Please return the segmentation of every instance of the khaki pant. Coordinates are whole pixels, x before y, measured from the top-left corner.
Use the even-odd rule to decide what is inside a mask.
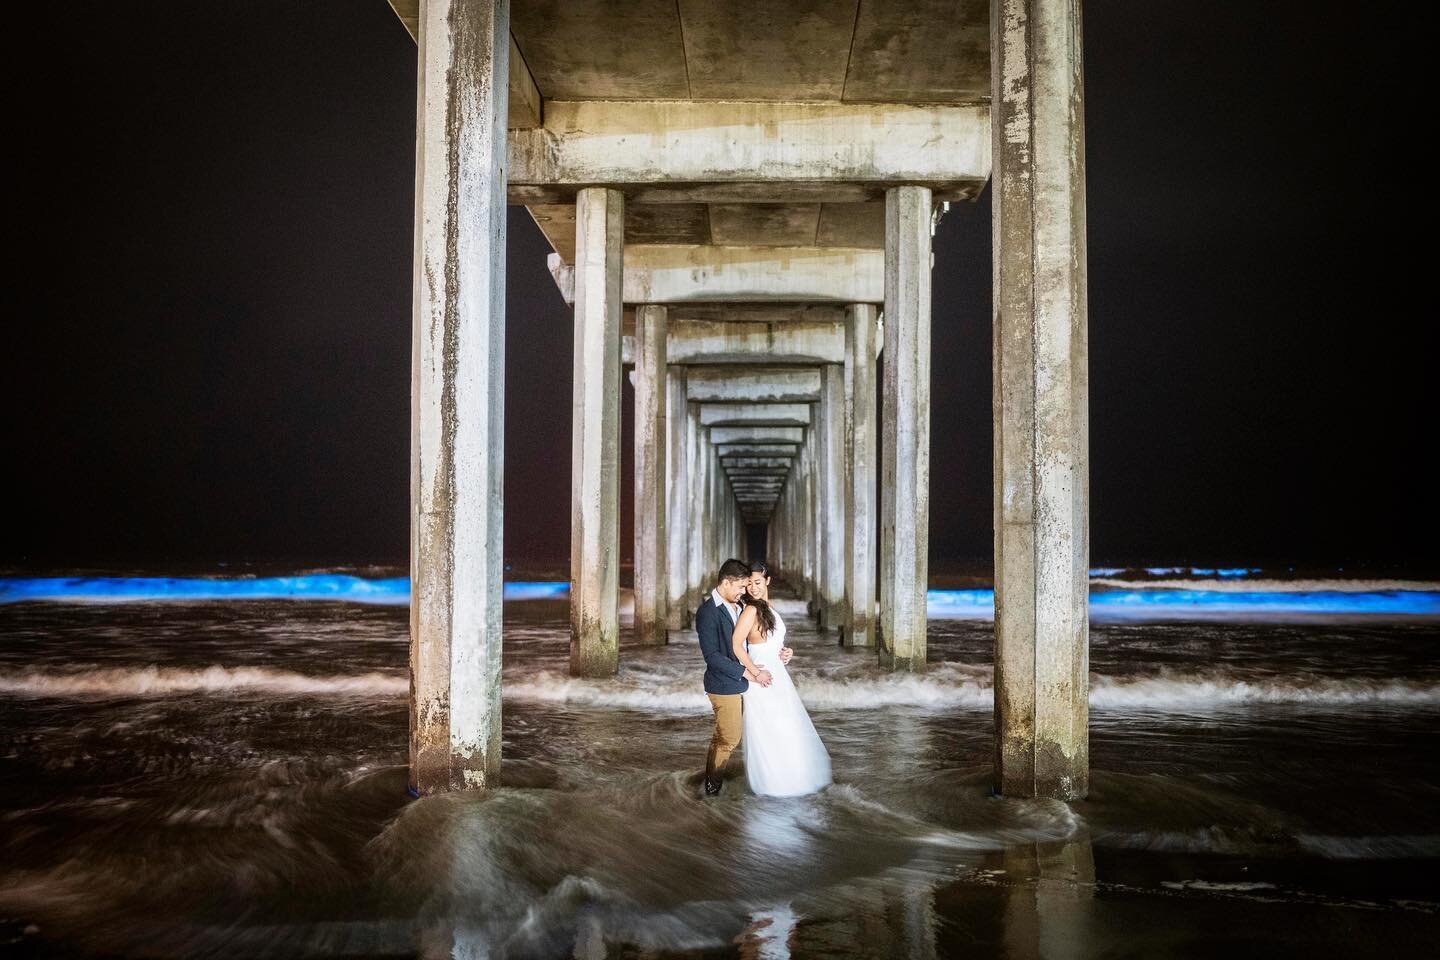
[[[707,694],[714,711],[715,725],[706,763],[706,779],[719,780],[719,774],[733,752],[740,743],[742,735],[742,694],[724,695]]]

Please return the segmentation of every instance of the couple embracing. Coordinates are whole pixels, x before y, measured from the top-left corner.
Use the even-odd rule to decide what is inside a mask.
[[[703,784],[707,797],[720,793],[724,765],[744,738],[747,781],[755,795],[796,796],[815,792],[831,782],[830,759],[786,670],[794,651],[784,645],[786,626],[769,601],[770,574],[763,561],[751,565],[731,558],[720,567],[718,583],[700,605],[694,621],[705,663],[704,686],[714,712],[714,730],[708,754]]]

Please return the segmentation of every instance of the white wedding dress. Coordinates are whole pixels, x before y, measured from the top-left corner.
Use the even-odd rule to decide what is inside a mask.
[[[831,766],[829,754],[819,737],[779,654],[784,644],[785,626],[777,611],[775,615],[775,628],[765,642],[749,644],[748,650],[751,661],[772,673],[773,681],[769,688],[752,681],[743,696],[743,741],[748,784],[755,794],[771,796],[797,796],[815,792],[831,782]]]

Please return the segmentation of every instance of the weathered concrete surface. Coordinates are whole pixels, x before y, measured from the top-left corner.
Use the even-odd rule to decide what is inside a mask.
[[[689,567],[688,555],[689,495],[688,452],[686,448],[686,439],[690,421],[686,392],[685,369],[667,365],[666,405],[667,429],[666,461],[667,517],[666,534],[668,543],[666,567],[667,591],[666,624],[669,630],[678,631],[688,626],[692,611],[687,607]]]
[[[508,37],[508,125],[514,128],[526,128],[539,126],[542,109],[541,97],[531,74],[513,38]],[[418,41],[421,0],[390,0],[390,5],[412,38]]]
[[[742,470],[746,468],[766,468],[764,467],[788,469],[792,462],[792,457],[734,457],[722,460],[722,465],[731,470]]]
[[[689,202],[636,204],[627,202],[625,230],[628,244],[712,244],[724,246],[793,246],[850,247],[883,249],[884,227],[884,206],[883,200],[851,203],[742,203],[708,204]],[[565,263],[574,263],[574,203],[530,203],[527,210]]]
[[[990,132],[988,108],[973,105],[927,104],[661,100],[545,100],[541,127],[509,133],[511,200],[526,203],[542,199],[564,200],[565,193],[596,182],[617,186],[696,183],[771,184],[755,195],[735,197],[740,202],[760,202],[782,183],[895,185],[909,183],[928,185],[940,199],[965,199],[990,175]],[[840,193],[821,198],[837,203],[851,200],[854,194]]]
[[[573,415],[572,422],[571,675],[589,677],[612,676],[618,671],[618,569],[621,274],[623,249],[623,196],[617,189],[587,188],[578,194]]]
[[[1082,49],[1078,5],[1060,0],[996,0],[992,36],[996,91],[994,236],[995,262],[994,376],[996,615],[996,786],[1004,795],[1081,799],[1088,791],[1088,406]]]
[[[843,321],[796,321],[785,323],[718,322],[706,320],[681,320],[672,324],[669,347],[672,363],[694,365],[760,362],[769,365],[805,365],[843,361]]]
[[[733,444],[717,444],[717,451],[723,460],[728,457],[747,456],[757,456],[761,457],[778,456],[793,458],[797,453],[797,444],[769,443],[735,443]]]
[[[930,408],[931,246],[932,196],[928,188],[907,186],[895,188],[887,194],[886,290],[883,359],[884,365],[882,493],[882,598],[880,662],[895,670],[921,671],[925,668],[927,618]]]
[[[688,379],[688,399],[693,402],[778,403],[807,403],[819,400],[821,387],[821,372],[814,368],[763,367],[751,364],[738,366],[701,366],[691,370]]]
[[[569,0],[565,3],[529,3],[515,13],[514,31],[547,98],[627,99],[636,97],[939,102],[982,102],[989,97],[989,52],[987,42],[987,5],[981,0],[939,3],[934,0],[896,0],[883,4],[858,4],[853,0],[798,0],[780,5],[753,0],[717,5],[706,0],[636,0],[621,5],[601,0]]]
[[[880,302],[883,298],[883,252],[853,248],[785,247],[721,247],[705,245],[632,245],[626,249],[623,280],[624,303],[682,304],[708,301],[734,303],[776,301]],[[576,269],[552,253],[547,264],[563,298],[570,303],[574,298]]]
[[[636,311],[637,356],[635,365],[634,442],[634,621],[637,639],[642,644],[662,644],[667,641],[666,612],[667,593],[666,558],[668,547],[666,528],[667,488],[665,478],[667,427],[666,308],[647,304]]]
[[[501,654],[506,207],[504,133],[507,112],[508,2],[427,0],[416,12],[424,21],[419,56],[412,338],[410,518],[411,555],[409,776],[411,788],[420,794],[498,784],[501,740]]]
[[[705,591],[714,586],[703,586],[710,573],[706,568],[706,550],[702,535],[705,522],[705,496],[709,480],[709,463],[703,429],[700,425],[698,405],[687,404],[687,422],[686,439],[689,505],[685,515],[689,538],[686,555],[687,561],[686,609],[693,615]]]
[[[866,647],[875,645],[876,553],[877,500],[876,359],[878,351],[878,312],[872,304],[858,304],[850,307],[846,331],[845,379],[846,383],[846,452],[849,495],[846,501],[845,532],[845,592],[849,602],[849,619],[844,625],[843,641],[847,646]]]
[[[774,426],[734,426],[732,427],[711,427],[710,432],[710,441],[717,445],[751,442],[755,443],[770,442],[781,442],[789,444],[798,444],[804,441],[804,427]]]
[[[820,629],[838,630],[849,621],[845,560],[846,530],[845,521],[851,486],[846,470],[844,367],[831,363],[823,368],[823,382],[820,399],[814,408],[817,420],[817,448],[819,475],[821,483],[819,494],[820,518],[819,536],[823,555],[819,580],[820,606]]]
[[[700,424],[706,427],[744,426],[804,426],[810,423],[810,404],[771,404],[728,404],[699,404]]]

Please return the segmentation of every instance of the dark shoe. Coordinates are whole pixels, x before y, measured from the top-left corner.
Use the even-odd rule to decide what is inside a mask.
[[[712,780],[706,776],[703,781],[705,796],[718,796],[721,791],[722,782],[718,780]]]

